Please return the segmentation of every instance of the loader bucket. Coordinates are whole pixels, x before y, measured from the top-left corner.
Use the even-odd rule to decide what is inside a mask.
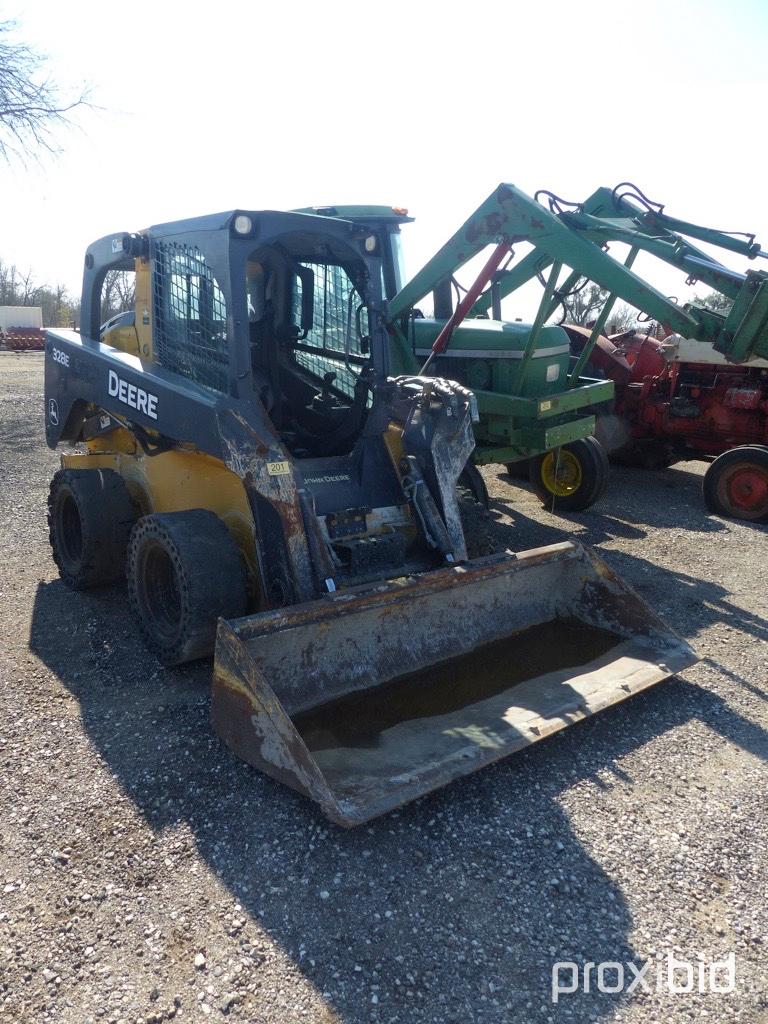
[[[339,592],[307,604],[218,623],[211,716],[215,730],[240,758],[317,801],[330,820],[347,827],[360,824],[478,769],[628,697],[693,664],[698,659],[688,644],[671,630],[590,549],[568,542],[515,554],[498,555],[369,588]]]

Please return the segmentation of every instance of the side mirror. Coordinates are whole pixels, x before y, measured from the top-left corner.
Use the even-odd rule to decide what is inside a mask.
[[[301,282],[301,309],[300,338],[306,338],[314,323],[314,273],[311,268],[299,266],[295,270]]]

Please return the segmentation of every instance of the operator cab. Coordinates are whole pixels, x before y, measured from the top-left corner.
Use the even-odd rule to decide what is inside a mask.
[[[348,455],[363,432],[371,404],[373,379],[384,379],[387,371],[387,339],[381,326],[373,331],[369,309],[381,306],[385,264],[390,266],[382,235],[377,229],[335,218],[271,212],[234,212],[149,228],[145,235],[124,236],[126,249],[96,281],[86,314],[86,334],[100,312],[100,341],[181,376],[215,394],[260,401],[283,444],[295,459]]]
[[[369,275],[364,261],[349,247],[336,239],[296,232],[250,253],[246,265],[246,286],[250,355],[254,387],[287,447],[297,458],[347,453],[360,433],[367,413],[373,369],[369,319]]]

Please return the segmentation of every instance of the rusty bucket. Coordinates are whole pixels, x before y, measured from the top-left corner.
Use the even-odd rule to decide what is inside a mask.
[[[496,555],[419,576],[334,594],[307,604],[218,623],[211,713],[215,730],[239,757],[318,802],[328,818],[345,827],[358,825],[478,769],[624,699],[689,666],[698,659],[689,645],[670,628],[590,550],[570,541],[518,554]]]

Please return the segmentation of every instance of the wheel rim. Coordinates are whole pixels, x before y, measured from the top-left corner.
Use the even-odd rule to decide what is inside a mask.
[[[83,546],[82,525],[79,509],[76,502],[71,494],[63,494],[59,509],[59,538],[60,548],[68,565],[77,565],[82,557]]]
[[[735,514],[760,516],[768,514],[768,472],[760,467],[753,464],[746,463],[736,466],[723,480],[726,502]]]
[[[139,577],[139,597],[143,612],[153,631],[165,641],[174,640],[179,632],[182,616],[181,594],[175,565],[166,548],[157,543],[151,543],[144,549]]]
[[[580,461],[574,454],[566,449],[560,449],[559,454],[554,451],[548,452],[543,458],[541,468],[541,479],[548,492],[557,497],[566,497],[575,493],[582,484],[583,476]]]

